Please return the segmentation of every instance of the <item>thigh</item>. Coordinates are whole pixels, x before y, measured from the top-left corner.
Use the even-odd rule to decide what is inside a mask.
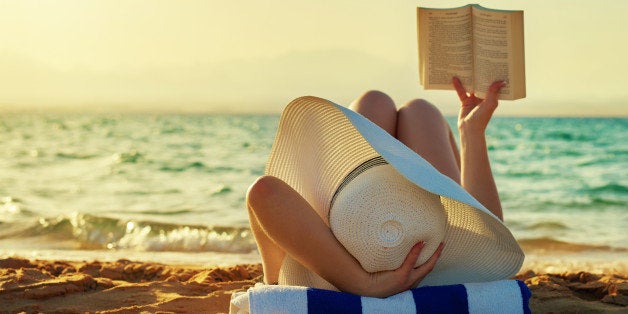
[[[435,106],[424,100],[417,99],[406,104],[399,110],[397,120],[397,138],[432,164],[435,168],[455,181],[460,183],[460,163],[458,150],[451,129],[442,114]]]

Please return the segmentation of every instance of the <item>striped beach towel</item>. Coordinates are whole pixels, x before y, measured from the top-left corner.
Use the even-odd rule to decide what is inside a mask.
[[[429,286],[416,288],[385,298],[364,297],[347,293],[306,287],[267,285],[259,284],[245,292],[234,294],[231,300],[230,313],[234,314],[247,313],[363,313],[518,313],[530,313],[529,304],[531,293],[527,286],[519,280],[502,280],[492,282],[437,286]]]

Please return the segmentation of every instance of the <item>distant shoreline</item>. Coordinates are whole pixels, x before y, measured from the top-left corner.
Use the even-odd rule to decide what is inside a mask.
[[[273,109],[269,110],[264,106],[259,106],[261,110],[247,111],[238,111],[234,109],[207,109],[211,106],[201,104],[192,106],[154,105],[149,104],[143,105],[137,105],[130,103],[97,104],[89,105],[44,105],[22,104],[0,104],[0,114],[82,114],[142,115],[229,115],[240,116],[244,115],[267,116],[277,116],[281,115],[281,109]],[[511,112],[513,110],[502,110],[498,109],[493,118],[604,118],[628,119],[628,113],[622,105],[610,110],[596,110],[595,106],[591,103],[591,109],[586,112],[566,113],[539,112],[538,114]],[[448,106],[442,110],[447,118],[454,118],[458,115],[456,111]],[[236,103],[224,107],[231,108],[239,108]],[[501,107],[512,106],[508,102],[499,106]]]

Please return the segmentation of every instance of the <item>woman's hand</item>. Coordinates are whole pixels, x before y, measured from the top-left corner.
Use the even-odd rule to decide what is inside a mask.
[[[489,88],[486,95],[486,99],[482,99],[477,97],[472,93],[468,95],[458,77],[453,77],[453,84],[455,88],[462,105],[458,119],[458,129],[464,132],[485,134],[484,133],[493,113],[498,105],[498,94],[501,88],[506,85],[504,81],[497,81],[492,83]]]
[[[359,293],[360,295],[384,298],[410,289],[416,287],[431,271],[434,267],[443,249],[444,244],[442,242],[431,257],[423,264],[417,267],[414,266],[424,246],[424,242],[420,242],[413,246],[413,247],[400,267],[394,270],[371,273],[369,276],[369,284],[364,287],[365,291]]]

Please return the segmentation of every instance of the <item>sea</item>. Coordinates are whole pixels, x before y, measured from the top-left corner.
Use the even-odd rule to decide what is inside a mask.
[[[249,225],[244,196],[251,183],[262,174],[277,129],[279,115],[104,113],[47,113],[15,112],[0,114],[0,258],[13,257],[64,260],[110,260],[125,259],[185,265],[227,265],[261,262]],[[493,118],[487,131],[490,157],[504,210],[505,222],[528,255],[523,267],[542,271],[585,270],[595,272],[628,272],[628,118],[546,117],[498,117]],[[455,131],[455,117],[448,117],[449,121]]]

